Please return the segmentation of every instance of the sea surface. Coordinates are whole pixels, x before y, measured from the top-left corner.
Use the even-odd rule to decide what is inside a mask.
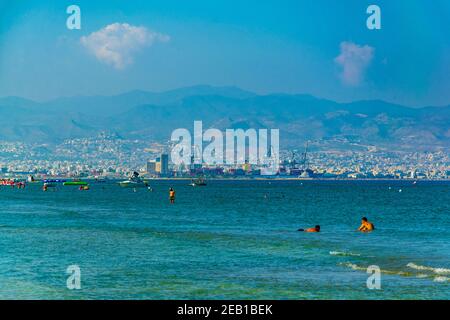
[[[39,183],[31,184],[21,190],[0,186],[0,299],[450,299],[450,182],[372,181],[274,181],[209,181],[206,187],[190,187],[187,181],[152,181],[153,191],[120,188],[115,182],[92,183],[90,191],[79,191],[76,187],[60,186],[54,191],[43,192]],[[66,285],[69,265],[78,265],[81,272],[81,290],[69,290]],[[381,290],[368,289],[366,283],[368,278],[367,267],[376,264],[381,270]],[[376,230],[368,235],[356,232],[363,215],[375,224]],[[316,234],[297,232],[298,228],[311,227],[319,223],[323,230]],[[177,193],[175,205],[168,202],[168,190],[172,185]]]

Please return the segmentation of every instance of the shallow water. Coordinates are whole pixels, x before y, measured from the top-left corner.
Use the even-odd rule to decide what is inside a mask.
[[[450,299],[450,183],[412,182],[280,181],[210,181],[206,187],[189,187],[186,181],[155,181],[152,185],[155,191],[123,189],[112,183],[92,184],[90,191],[80,191],[75,187],[60,187],[55,191],[42,192],[38,184],[28,186],[23,191],[4,187],[0,191],[0,298],[51,299],[205,299],[234,298],[251,299]],[[81,290],[67,290],[66,285],[66,268],[74,263],[81,268]],[[381,290],[369,290],[366,286],[368,265],[378,265],[382,271]],[[375,232],[368,234],[355,233],[362,216],[367,216],[376,226]],[[321,224],[322,232],[315,234],[296,232],[298,228],[308,227]],[[172,206],[168,200],[168,189],[172,185],[177,193],[176,203]]]

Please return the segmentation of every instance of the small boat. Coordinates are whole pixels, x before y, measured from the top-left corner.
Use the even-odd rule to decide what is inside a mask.
[[[204,178],[202,177],[196,179],[192,179],[190,185],[193,186],[206,186],[206,182]]]
[[[67,181],[62,184],[65,186],[84,186],[88,185],[88,183],[84,181]]]
[[[54,183],[49,182],[45,182],[43,185],[44,188],[52,188],[56,187],[56,184]]]
[[[132,176],[127,180],[119,182],[119,184],[121,187],[128,188],[146,188],[149,186],[147,182],[143,181],[139,176],[139,174],[140,173],[134,172]]]
[[[17,182],[13,179],[1,179],[1,181],[0,185],[5,186],[12,186],[14,187],[16,183]]]
[[[16,182],[15,185],[18,189],[22,189],[25,188],[25,184],[26,185],[24,181],[18,181],[20,182]]]
[[[103,178],[98,176],[95,177],[95,182],[98,183],[105,183],[107,182],[107,178]]]
[[[142,181],[138,182],[130,180],[120,181],[119,184],[120,186],[126,188],[139,188],[148,187],[148,185],[147,183]]]
[[[64,183],[67,181],[63,179],[46,179],[42,182],[47,183]]]

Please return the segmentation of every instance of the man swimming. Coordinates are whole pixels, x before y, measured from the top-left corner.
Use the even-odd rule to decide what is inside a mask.
[[[316,225],[314,228],[303,229],[299,229],[296,231],[307,232],[320,232],[320,225]]]
[[[358,231],[365,232],[370,232],[374,230],[375,228],[373,224],[374,223],[369,222],[367,218],[365,217],[363,217],[362,220],[361,225],[358,229]]]

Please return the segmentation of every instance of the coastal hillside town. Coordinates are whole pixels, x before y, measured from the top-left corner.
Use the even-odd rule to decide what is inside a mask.
[[[23,178],[31,175],[38,178],[53,177],[93,178],[99,177],[112,179],[125,177],[136,171],[145,178],[187,178],[195,176],[203,176],[213,178],[247,178],[270,177],[287,178],[345,179],[450,179],[450,156],[446,150],[420,151],[401,151],[389,150],[373,147],[355,150],[333,150],[316,148],[280,150],[278,171],[268,174],[264,167],[247,163],[236,165],[217,165],[195,164],[176,166],[170,160],[169,143],[122,139],[117,135],[104,133],[92,138],[69,139],[55,145],[0,141],[0,178]]]

